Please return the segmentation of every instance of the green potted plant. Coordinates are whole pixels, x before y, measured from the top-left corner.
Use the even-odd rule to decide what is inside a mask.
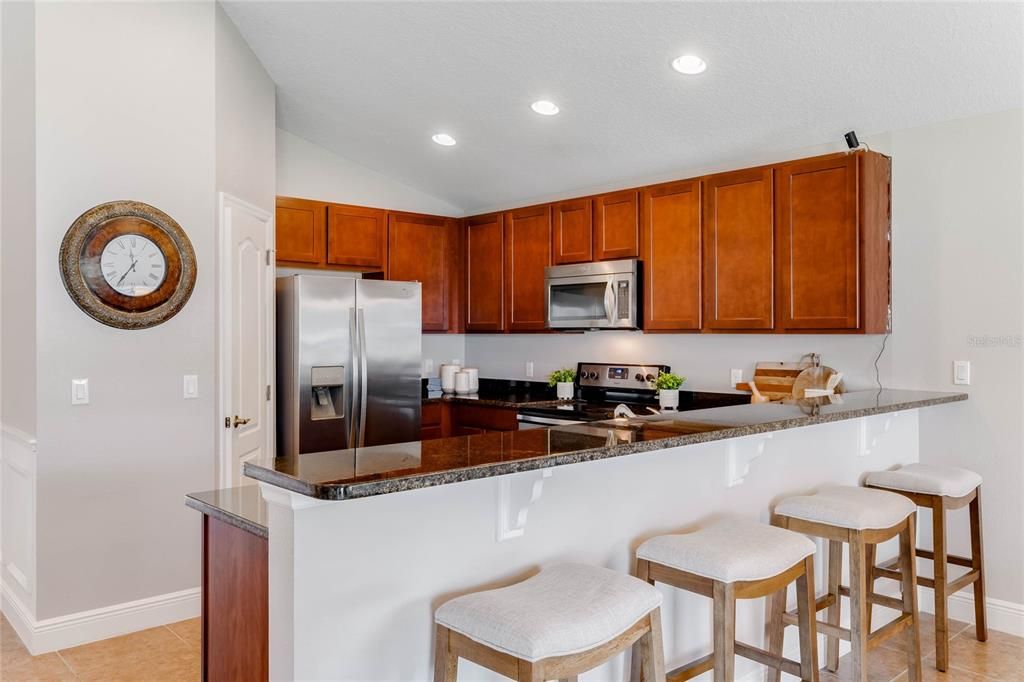
[[[558,400],[571,400],[574,396],[574,389],[575,371],[567,368],[562,368],[554,371],[549,375],[548,380],[549,385],[556,387],[556,392]]]
[[[664,410],[674,410],[678,407],[679,401],[679,389],[687,378],[668,372],[660,372],[655,382],[655,386],[659,391],[659,401],[660,407]]]

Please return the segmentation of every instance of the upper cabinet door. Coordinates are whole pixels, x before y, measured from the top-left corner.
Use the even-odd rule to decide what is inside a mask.
[[[773,328],[774,273],[773,213],[772,170],[768,168],[722,173],[704,180],[704,247],[705,327],[714,330],[767,330]]]
[[[552,204],[553,235],[552,250],[554,264],[564,264],[589,262],[593,260],[592,229],[592,208],[590,199],[579,199]]]
[[[507,327],[509,331],[532,330],[543,330],[546,326],[544,276],[544,268],[551,263],[551,246],[552,242],[551,213],[548,205],[512,211],[505,214],[505,232],[506,254],[505,262],[506,296],[505,308]]]
[[[639,257],[639,194],[635,189],[599,196],[593,200],[594,226],[594,261],[634,258]]]
[[[642,192],[643,211],[642,250],[645,299],[644,304],[645,330],[699,330],[701,326],[701,224],[700,181],[692,180],[656,186]]]
[[[315,265],[325,264],[326,253],[324,241],[325,235],[325,203],[309,200],[278,197],[276,203],[276,261]]]
[[[504,309],[504,263],[505,253],[503,219],[503,214],[492,214],[467,219],[465,231],[466,247],[466,318],[465,327],[467,331],[480,331],[499,332],[505,330]]]
[[[329,204],[327,214],[327,262],[332,265],[349,266],[360,270],[375,269],[384,270],[387,241],[387,212],[384,210],[336,204]]]
[[[777,257],[780,321],[784,329],[841,330],[858,328],[859,293],[858,288],[859,258],[857,155],[848,154],[785,164],[776,168],[777,198]]]
[[[440,217],[401,213],[388,213],[388,280],[421,282],[422,308],[422,330],[427,331],[447,331],[449,326],[449,271],[451,267],[448,239],[448,220]]]

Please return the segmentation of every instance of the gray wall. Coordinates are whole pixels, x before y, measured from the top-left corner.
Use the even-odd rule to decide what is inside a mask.
[[[36,321],[34,280],[35,276],[35,148],[34,5],[30,3],[0,3],[2,60],[0,64],[0,82],[2,105],[0,112],[0,316],[0,383],[0,423],[33,436],[36,430]]]
[[[37,5],[37,254],[39,391],[38,402],[38,620],[196,587],[200,578],[200,518],[183,504],[184,493],[213,487],[216,450],[215,371],[216,192],[220,188],[271,211],[274,203],[274,85],[214,2],[192,3],[44,3]],[[66,229],[81,212],[100,202],[128,198],[149,202],[174,217],[189,235],[198,259],[198,278],[192,298],[179,315],[162,325],[142,331],[121,331],[101,326],[76,309],[62,288],[55,255]],[[91,405],[71,407],[68,382],[78,377],[90,378]],[[183,400],[182,375],[199,374],[199,399]]]

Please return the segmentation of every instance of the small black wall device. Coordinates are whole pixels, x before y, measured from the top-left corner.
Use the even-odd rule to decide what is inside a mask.
[[[850,149],[857,149],[860,145],[855,131],[851,130],[845,134],[845,140],[847,144]]]

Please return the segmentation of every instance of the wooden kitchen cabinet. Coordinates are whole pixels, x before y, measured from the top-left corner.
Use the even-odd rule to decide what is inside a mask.
[[[701,329],[701,221],[700,180],[690,180],[649,187],[642,192],[643,224],[641,234],[644,288],[644,329],[654,331],[696,331]]]
[[[639,193],[635,189],[598,196],[593,201],[593,224],[594,260],[598,261],[635,258],[640,256],[639,203]]]
[[[567,264],[591,262],[593,258],[593,238],[592,207],[590,199],[578,199],[554,203],[551,208],[552,224],[552,264]]]
[[[465,326],[466,332],[500,332],[505,330],[504,299],[504,261],[505,255],[504,232],[504,215],[497,213],[466,219],[465,224],[466,315]]]
[[[858,181],[858,155],[842,154],[791,162],[777,166],[775,172],[777,186],[776,219],[778,302],[781,329],[786,330],[856,330],[860,323],[860,284],[859,277],[860,245]]]
[[[544,330],[546,325],[544,279],[544,268],[551,264],[551,253],[552,237],[550,208],[546,205],[507,212],[505,218],[505,304],[506,328],[510,331],[525,331]]]
[[[455,277],[451,254],[448,220],[441,217],[394,212],[389,212],[387,220],[388,250],[388,279],[402,281],[413,281],[421,283],[422,309],[422,330],[427,331],[449,331],[449,319],[450,279]]]
[[[704,250],[704,326],[710,330],[771,330],[773,326],[774,290],[773,173],[770,167],[712,175],[704,180],[703,246]]]
[[[278,197],[276,203],[276,261],[283,263],[289,263],[304,266],[322,266],[326,263],[325,229],[326,204],[322,202],[288,197]]]
[[[387,211],[379,209],[337,204],[329,204],[327,208],[327,263],[336,266],[344,266],[359,270],[383,270],[385,266],[387,243]]]

